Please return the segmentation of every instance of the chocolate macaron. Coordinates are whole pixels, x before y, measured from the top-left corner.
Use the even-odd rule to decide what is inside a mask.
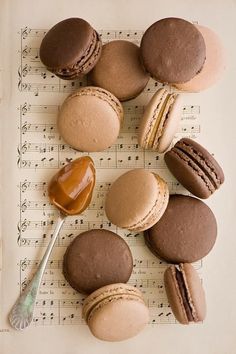
[[[140,59],[140,48],[135,44],[131,42],[123,40],[116,40],[108,43],[103,46],[101,56],[97,64],[90,74],[91,79],[94,85],[104,88],[114,94],[119,100],[124,101],[131,99],[139,95],[148,83],[150,76],[145,70]]]
[[[209,207],[199,199],[193,197],[181,195],[171,195],[165,212],[158,223],[157,223],[145,232],[145,242],[152,253],[170,263],[191,263],[199,260],[206,256],[211,250],[215,244],[217,233],[217,225],[215,217],[213,213]]]
[[[41,60],[48,70],[52,72],[62,79],[69,80],[87,74],[95,65],[100,57],[102,45],[99,35],[88,22],[80,18],[68,18],[58,23],[48,31],[42,41],[39,54]]]
[[[60,135],[61,135],[66,142],[76,150],[90,152],[103,151],[112,145],[117,139],[123,119],[123,109],[121,104],[117,98],[111,93],[101,88],[100,87],[89,87],[84,87],[73,93],[66,98],[60,109],[57,122]]]
[[[158,175],[144,169],[135,169],[127,172],[120,176],[112,185],[106,197],[105,206],[106,215],[111,222],[119,227],[134,231],[143,231],[149,228],[157,222],[162,216],[168,204],[169,193],[167,183]]]
[[[94,229],[82,233],[74,239],[65,252],[63,263],[63,272],[66,279],[73,288],[79,292],[88,294],[103,286],[120,282],[125,283],[128,281],[133,269],[133,261],[131,252],[126,242],[118,235],[108,230],[102,229]]]
[[[177,18],[165,18],[156,22],[149,27],[144,34],[141,41],[141,56],[145,67],[152,77],[161,82],[170,84],[187,82],[200,72],[202,70],[206,57],[206,46],[202,35],[198,29],[191,23],[183,19]]]
[[[200,198],[205,199],[212,195],[221,185],[224,181],[224,174],[222,169],[213,156],[202,146],[192,139],[184,138],[175,144],[173,148],[165,154],[164,159],[170,171],[182,185],[194,195]]]
[[[191,264],[184,263],[177,266],[173,265],[167,268],[164,274],[164,282],[167,295],[171,308],[177,320],[182,324],[188,324],[192,322],[200,322],[204,320],[206,315],[206,304],[205,293],[201,283],[201,281],[196,271]]]

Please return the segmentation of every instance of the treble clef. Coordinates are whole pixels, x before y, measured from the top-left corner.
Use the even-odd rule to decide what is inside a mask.
[[[21,271],[25,271],[28,266],[30,262],[31,261],[27,260],[27,258],[24,258],[24,259],[20,261],[20,265]]]
[[[31,48],[26,45],[25,46],[22,51],[22,58],[26,58],[26,56],[30,53],[31,49]]]
[[[26,77],[29,72],[31,68],[32,67],[28,66],[28,64],[25,64],[23,68],[22,69],[22,76],[25,77]]]
[[[25,212],[27,209],[27,199],[24,199],[21,204],[20,207],[22,212]]]
[[[24,183],[23,181],[20,185],[20,188],[22,192],[25,192],[29,186],[30,182],[28,182],[25,178]]]
[[[30,127],[32,125],[26,122],[25,121],[21,127],[21,130],[22,134],[25,134]]]
[[[26,26],[26,27],[21,30],[21,35],[22,39],[26,39],[31,31],[31,29]]]
[[[24,221],[18,223],[17,227],[19,232],[22,233],[20,232],[25,232],[28,226],[28,223],[27,219],[22,220]]]
[[[28,114],[27,113],[30,109],[30,105],[29,105],[25,102],[20,108],[20,109],[22,115]]]

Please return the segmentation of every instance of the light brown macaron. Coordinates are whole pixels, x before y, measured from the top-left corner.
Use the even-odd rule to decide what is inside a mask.
[[[109,341],[113,342],[126,340],[138,334],[146,325],[149,321],[149,311],[144,302],[142,294],[138,289],[127,284],[119,283],[117,284],[107,285],[97,290],[87,297],[83,306],[83,316],[87,323],[92,334],[97,338],[104,341]]]
[[[121,104],[117,98],[111,93],[101,88],[88,86],[80,89],[66,98],[60,109],[57,122],[59,132],[64,140],[68,144],[77,150],[90,152],[103,151],[112,145],[116,140],[118,136],[123,118],[123,109]]]
[[[205,293],[201,283],[201,281],[196,271],[191,264],[185,263],[177,265],[172,265],[168,267],[164,274],[164,279],[165,287],[169,303],[174,314],[177,320],[182,324],[188,324],[191,322],[199,322],[204,320],[206,316],[206,306]]]
[[[135,44],[131,42],[123,40],[116,40],[105,44],[102,48],[102,54],[98,62],[90,74],[90,78],[95,85],[103,88],[113,93],[119,100],[124,101],[134,98],[140,94],[148,83],[150,76],[145,70],[140,59],[140,48]]]
[[[206,45],[206,59],[203,67],[201,71],[194,77],[189,81],[185,83],[179,84],[174,84],[178,89],[189,92],[199,92],[205,90],[214,85],[220,80],[225,70],[226,66],[226,53],[221,41],[218,35],[211,29],[207,27],[200,25],[195,25],[203,37]]]
[[[161,153],[167,150],[171,143],[176,132],[178,128],[181,117],[182,109],[182,101],[181,96],[176,93],[169,93],[166,89],[162,88],[157,91],[153,96],[145,108],[145,111],[141,119],[140,124],[138,138],[138,142],[141,147],[145,149],[151,149]]]
[[[169,193],[167,183],[158,175],[144,169],[134,169],[136,170],[131,170],[120,176],[112,185],[107,195],[105,203],[105,211],[108,218],[111,222],[119,227],[131,230],[132,231],[143,231],[149,228],[159,221],[167,207],[169,197]]]

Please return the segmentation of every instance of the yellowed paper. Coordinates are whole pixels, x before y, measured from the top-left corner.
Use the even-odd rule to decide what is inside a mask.
[[[2,242],[2,282],[0,352],[4,354],[13,353],[100,353],[140,352],[181,353],[235,354],[236,346],[233,331],[236,317],[233,302],[236,288],[227,274],[231,274],[236,262],[234,255],[235,240],[232,229],[233,212],[236,199],[232,187],[235,165],[231,165],[229,155],[235,144],[235,131],[232,76],[235,71],[235,50],[232,46],[235,28],[236,3],[228,1],[224,4],[216,3],[214,8],[202,1],[197,3],[168,1],[164,4],[158,1],[99,1],[58,1],[34,3],[25,0],[6,2],[4,10],[9,16],[9,21],[5,21],[5,27],[10,39],[5,45],[5,55],[9,58],[4,72],[2,114],[3,125],[2,136]],[[141,150],[137,144],[137,130],[145,105],[158,87],[157,83],[151,80],[146,89],[137,99],[124,103],[125,121],[116,144],[104,152],[91,154],[97,169],[97,181],[93,199],[87,211],[76,217],[70,217],[66,220],[50,259],[39,292],[33,323],[29,329],[21,333],[12,330],[7,321],[7,314],[18,295],[25,287],[35,271],[49,241],[57,216],[57,211],[49,202],[47,196],[47,184],[51,176],[67,162],[81,155],[65,144],[58,134],[56,124],[58,108],[69,93],[86,84],[86,79],[79,81],[62,81],[47,71],[39,60],[38,49],[45,32],[60,19],[73,16],[82,17],[90,21],[100,34],[104,42],[116,39],[126,39],[139,43],[143,30],[156,20],[171,15],[178,16],[210,26],[219,33],[230,56],[225,77],[218,86],[200,94],[184,94],[181,126],[174,141],[185,135],[205,144],[223,165],[226,176],[226,183],[208,202],[217,216],[219,229],[218,241],[212,253],[203,261],[194,264],[204,282],[208,301],[208,317],[204,323],[187,327],[176,324],[167,301],[163,285],[163,275],[166,265],[151,254],[144,244],[143,235],[119,229],[107,220],[104,210],[104,200],[111,183],[121,174],[132,168],[145,168],[158,173],[167,180],[171,193],[187,193],[167,171],[162,155]],[[124,238],[131,248],[134,260],[134,269],[130,283],[143,291],[151,316],[150,324],[139,336],[123,343],[103,343],[93,338],[81,317],[81,308],[84,297],[73,290],[62,276],[62,259],[66,248],[76,235],[91,228],[106,228],[116,232]]]

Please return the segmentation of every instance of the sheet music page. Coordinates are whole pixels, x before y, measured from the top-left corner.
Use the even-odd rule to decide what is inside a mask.
[[[233,224],[236,199],[233,185],[236,175],[235,159],[233,155],[236,145],[235,101],[236,51],[234,47],[236,6],[236,1],[179,1],[169,0],[162,2],[158,0],[134,1],[83,0],[55,1],[3,0],[2,14],[2,54],[0,72],[2,80],[1,101],[1,181],[2,201],[1,206],[2,266],[0,274],[1,292],[0,354],[56,353],[60,354],[79,353],[134,353],[188,354],[202,353],[211,354],[236,354],[235,326],[236,314],[234,303],[236,292],[233,271],[236,267],[235,249],[236,245]],[[83,155],[68,146],[59,136],[56,125],[57,112],[65,97],[70,93],[87,84],[87,79],[72,81],[64,81],[47,71],[39,59],[39,46],[47,30],[57,22],[68,17],[81,17],[89,21],[99,33],[104,43],[116,39],[126,39],[138,44],[145,29],[157,20],[169,16],[181,17],[210,27],[220,35],[228,55],[227,69],[220,83],[207,91],[197,94],[184,94],[181,124],[173,142],[184,136],[194,139],[206,146],[216,157],[224,168],[226,183],[206,202],[215,213],[218,224],[218,239],[213,250],[205,259],[194,264],[200,275],[206,292],[208,311],[205,323],[187,326],[177,324],[169,306],[163,285],[163,273],[167,265],[152,255],[145,245],[143,235],[118,228],[107,220],[104,210],[104,200],[112,182],[120,175],[132,168],[146,168],[162,176],[168,183],[171,193],[188,193],[168,172],[162,156],[153,151],[144,151],[137,145],[137,130],[145,105],[160,85],[152,79],[139,97],[124,104],[125,119],[117,142],[105,152],[90,153],[97,168],[97,179],[92,201],[88,209],[81,215],[67,218],[51,255],[39,291],[32,326],[19,334],[8,325],[7,316],[18,295],[25,289],[45,251],[53,231],[58,212],[49,202],[47,194],[47,183],[57,170],[73,159]],[[73,290],[64,279],[62,272],[62,259],[67,246],[78,234],[92,228],[105,228],[116,232],[125,239],[132,251],[134,262],[134,269],[129,283],[142,290],[150,310],[150,323],[145,330],[136,337],[122,343],[106,343],[93,338],[80,314],[84,297]]]

